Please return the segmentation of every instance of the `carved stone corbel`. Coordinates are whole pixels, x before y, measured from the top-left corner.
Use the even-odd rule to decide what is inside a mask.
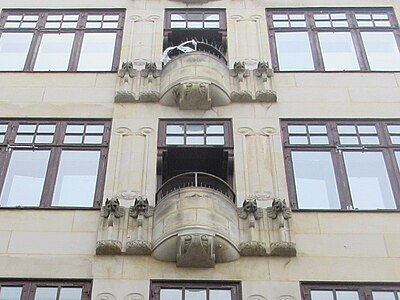
[[[147,240],[147,236],[143,232],[144,221],[154,215],[154,207],[150,206],[147,198],[139,196],[135,199],[134,206],[130,206],[129,213],[130,217],[136,220],[137,224],[137,228],[136,239],[131,240],[127,242],[126,247],[126,253],[136,255],[147,255],[151,253],[151,242]]]
[[[249,70],[246,69],[245,64],[246,63],[242,62],[238,61],[240,62],[235,62],[231,71],[230,69],[230,73],[232,77],[237,77],[239,82],[241,82],[247,77],[250,75]]]
[[[121,227],[120,220],[125,214],[124,208],[120,206],[119,200],[115,197],[106,200],[105,206],[102,207],[100,215],[103,221],[100,225],[98,233],[98,240],[96,244],[96,254],[100,255],[107,254],[120,254],[122,249],[122,244],[120,238]]]
[[[215,247],[214,236],[206,234],[184,234],[178,236],[177,247],[177,267],[196,267],[209,268],[215,266]]]
[[[207,82],[185,82],[174,88],[173,92],[175,96],[175,100],[180,109],[184,110],[187,109],[198,109],[207,110],[211,108],[210,88],[210,84]]]
[[[131,102],[135,101],[135,97],[133,93],[129,90],[128,84],[130,79],[135,77],[137,76],[139,71],[135,69],[132,62],[123,62],[121,67],[118,71],[118,75],[122,80],[122,85],[120,90],[116,92],[116,94],[114,100],[117,103]]]
[[[257,69],[253,70],[253,75],[254,73],[255,77],[261,79],[262,83],[262,88],[255,91],[255,100],[259,102],[276,102],[277,100],[277,96],[276,92],[272,90],[272,84],[271,80],[267,80],[273,77],[273,72],[272,68],[269,67],[269,63],[264,61],[260,62],[258,62]]]
[[[275,237],[275,241],[271,243],[270,247],[271,249],[271,255],[280,256],[295,256],[297,252],[295,243],[291,242],[290,237],[290,233],[288,224],[288,220],[292,217],[292,213],[290,209],[286,204],[286,201],[278,198],[275,198],[272,203],[271,207],[267,208],[267,216],[272,219],[272,221],[277,223],[277,229],[278,233]]]

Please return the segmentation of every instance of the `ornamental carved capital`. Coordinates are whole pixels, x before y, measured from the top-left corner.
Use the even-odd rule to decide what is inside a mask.
[[[138,215],[142,215],[146,218],[147,218],[153,215],[154,211],[153,207],[149,205],[148,199],[140,196],[138,196],[135,200],[134,204],[135,205],[130,207],[129,212],[129,216],[135,219],[136,219],[140,216]]]

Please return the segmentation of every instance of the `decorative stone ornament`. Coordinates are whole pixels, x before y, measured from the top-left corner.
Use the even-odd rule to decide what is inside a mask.
[[[160,70],[157,70],[157,68],[156,63],[152,62],[146,62],[144,69],[141,72],[141,76],[148,79],[149,82],[152,82],[153,79],[160,77]]]
[[[214,236],[206,234],[186,234],[178,236],[177,263],[177,267],[200,267],[204,268],[209,267],[215,267],[215,249]]]
[[[245,64],[246,63],[238,61],[240,62],[235,62],[233,66],[233,70],[231,70],[231,76],[233,77],[237,77],[240,83],[241,82],[245,79],[243,78],[245,78],[249,76],[249,72],[250,71],[246,70]]]
[[[245,199],[241,208],[238,209],[238,213],[239,217],[243,219],[247,219],[251,213],[254,216],[255,220],[258,220],[262,218],[263,216],[263,210],[260,208],[258,208],[257,200],[255,199]]]
[[[287,207],[286,202],[285,200],[282,200],[278,198],[275,198],[272,203],[272,206],[268,208],[267,209],[267,216],[273,219],[275,219],[281,214],[285,220],[291,218],[292,214],[292,213],[289,207]]]
[[[131,62],[123,62],[121,67],[118,71],[118,76],[121,78],[126,78],[126,76],[129,76],[131,78],[135,77],[137,75],[138,71],[134,69],[133,63]]]
[[[207,110],[211,108],[210,88],[210,84],[207,82],[186,82],[181,84],[175,88],[173,92],[176,98],[175,100],[180,109],[184,110],[193,109],[198,109]]]
[[[260,62],[258,62],[257,69],[254,70],[254,74],[258,77],[262,79],[262,81],[266,82],[267,80],[273,76],[273,70],[269,67],[269,63],[264,61]]]
[[[102,207],[101,212],[101,216],[104,218],[109,218],[108,226],[113,226],[114,220],[114,218],[119,218],[123,216],[124,216],[124,210],[120,205],[119,200],[114,197],[110,199],[107,198],[105,204],[106,205]]]
[[[135,199],[134,206],[130,207],[129,214],[132,217],[136,219],[141,215],[142,215],[147,218],[153,215],[154,208],[150,206],[147,198],[144,198],[140,196]]]

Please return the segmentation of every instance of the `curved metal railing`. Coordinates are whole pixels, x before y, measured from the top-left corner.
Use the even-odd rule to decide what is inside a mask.
[[[160,202],[164,197],[170,193],[185,187],[199,187],[208,188],[216,191],[226,196],[232,203],[236,204],[236,198],[235,194],[230,186],[225,181],[214,175],[208,173],[200,172],[187,172],[173,177],[166,181],[159,189],[156,194],[156,204]]]
[[[221,48],[215,45],[208,43],[209,42],[191,40],[184,42],[177,46],[168,47],[163,53],[161,61],[165,64],[169,62],[171,59],[184,53],[188,53],[198,51],[206,52],[211,54],[217,57],[221,60],[227,65],[227,60],[224,54],[221,50]]]

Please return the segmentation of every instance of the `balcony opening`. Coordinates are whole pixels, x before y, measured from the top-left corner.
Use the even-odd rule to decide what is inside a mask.
[[[166,10],[166,16],[164,34],[164,52],[162,58],[164,64],[173,58],[183,53],[198,51],[208,52],[222,60],[226,63],[226,19],[224,10]]]
[[[235,202],[235,195],[232,189],[233,176],[233,153],[231,127],[230,121],[224,120],[161,120],[159,128],[158,155],[157,171],[158,179],[158,191],[156,197],[156,202],[159,202],[165,196],[175,190],[186,187],[198,187],[209,188],[221,193],[228,197],[231,201]]]

